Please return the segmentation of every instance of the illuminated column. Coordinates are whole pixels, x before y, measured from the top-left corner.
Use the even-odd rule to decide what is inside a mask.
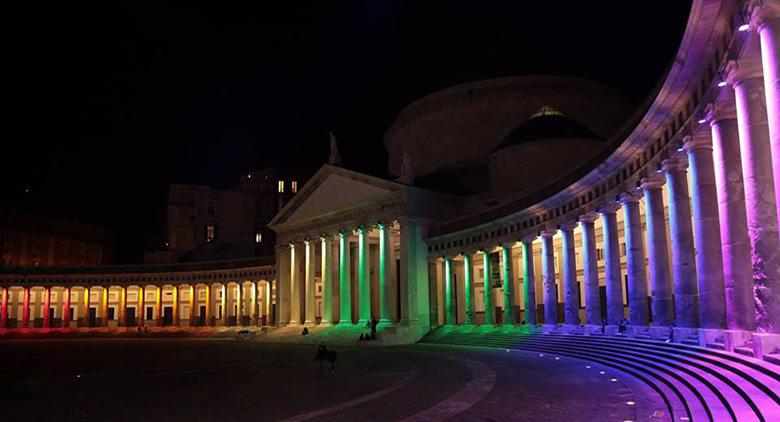
[[[673,321],[673,306],[671,284],[671,276],[669,268],[668,243],[666,232],[666,223],[664,209],[662,188],[665,180],[659,173],[642,180],[642,187],[644,191],[646,224],[648,251],[648,262],[652,317],[653,324],[659,326],[669,326]]]
[[[83,300],[82,315],[83,327],[90,327],[89,321],[90,307],[90,291],[88,286],[85,286],[83,292]]]
[[[276,274],[277,276],[275,293],[276,291],[277,305],[275,311],[274,324],[279,325],[287,325],[290,321],[290,311],[291,265],[291,253],[288,249],[289,246],[285,247],[278,244],[275,249],[276,251]]]
[[[689,136],[685,138],[684,148],[687,152],[691,169],[692,203],[694,230],[694,242],[696,253],[697,276],[700,307],[700,325],[705,328],[726,328],[726,311],[723,275],[723,264],[721,252],[721,241],[717,203],[717,196],[710,133],[702,132],[693,137]]]
[[[454,325],[457,323],[456,318],[455,307],[454,288],[452,278],[452,267],[451,258],[445,255],[444,260],[444,273],[445,305],[445,324]]]
[[[639,202],[641,198],[640,192],[622,194],[620,199],[623,204],[624,218],[624,229],[626,244],[626,257],[628,281],[629,320],[632,325],[645,326],[649,324],[647,301],[647,275],[645,265],[645,258],[642,228],[639,206]]]
[[[756,324],[758,330],[773,333],[780,332],[780,251],[780,239],[778,235],[777,210],[773,172],[772,154],[768,129],[763,80],[760,67],[748,59],[740,62],[738,66],[730,62],[731,71],[729,77],[733,82],[736,100],[737,118],[738,122],[748,230],[751,244],[754,290],[754,296],[756,303]]]
[[[305,253],[305,320],[305,324],[310,324],[312,325],[316,323],[316,295],[315,288],[316,260],[316,248],[314,243],[309,241],[304,241]]]
[[[583,272],[584,294],[586,313],[586,323],[592,325],[600,325],[602,322],[598,273],[598,258],[595,231],[595,221],[599,216],[594,213],[590,213],[579,217],[582,234]]]
[[[126,296],[127,290],[126,286],[120,286],[119,305],[118,314],[119,318],[118,325],[123,327],[128,325],[127,324],[126,311],[127,307]]]
[[[227,326],[228,314],[229,316],[228,307],[228,295],[227,284],[230,282],[226,282],[220,285],[220,292],[221,296],[220,303],[222,311],[220,317],[220,326]]]
[[[622,281],[617,217],[616,213],[620,206],[617,202],[612,201],[603,205],[600,210],[602,214],[602,235],[604,243],[605,267],[605,273],[607,316],[607,323],[610,325],[618,325],[624,318],[624,313],[622,288]]]
[[[250,325],[258,326],[259,324],[258,299],[259,291],[258,293],[259,286],[259,282],[252,281],[250,283],[250,297],[249,297],[251,309],[250,312]]]
[[[545,319],[544,323],[548,325],[556,325],[558,322],[558,315],[557,304],[558,304],[555,272],[554,251],[554,245],[553,241],[554,231],[544,231],[541,233],[542,247],[542,259],[543,291],[544,311]]]
[[[174,285],[172,287],[172,299],[173,303],[172,308],[172,325],[178,327],[180,322],[179,313],[179,290],[180,286]]]
[[[511,252],[511,246],[507,245],[501,245],[503,272],[502,276],[503,282],[504,310],[504,323],[511,325],[517,323],[517,311],[515,305],[515,282],[512,265]]]
[[[484,325],[495,325],[495,306],[491,292],[492,288],[491,283],[491,274],[490,261],[489,257],[490,253],[488,250],[482,250],[484,275],[483,279],[484,281],[483,290],[484,312]]]
[[[68,328],[72,317],[70,310],[71,292],[70,287],[63,287],[63,293],[62,325],[64,328]]]
[[[364,325],[371,320],[371,304],[369,247],[368,236],[369,229],[361,226],[358,230],[358,263],[359,303],[358,307],[359,315],[359,320],[357,324]]]
[[[236,309],[236,316],[237,326],[243,326],[243,319],[245,312],[246,299],[244,292],[245,287],[244,285],[244,281],[239,281],[237,286]]]
[[[669,206],[669,219],[672,248],[672,270],[674,289],[675,323],[676,327],[698,327],[698,298],[691,212],[686,169],[687,163],[684,156],[679,156],[662,161],[662,167],[666,175]]]
[[[714,159],[721,233],[727,323],[728,329],[741,330],[755,330],[755,305],[753,297],[753,281],[750,240],[747,229],[747,221],[744,198],[744,189],[736,113],[714,113],[709,116],[712,134]],[[716,104],[716,108],[723,108],[722,104]]]
[[[163,319],[162,304],[162,296],[164,285],[159,285],[161,286],[156,286],[155,305],[155,326],[159,327],[162,326]]]
[[[303,287],[302,285],[300,256],[302,251],[299,250],[298,244],[292,243],[290,245],[290,262],[291,298],[291,308],[290,324],[301,324],[301,295]]]
[[[399,277],[400,303],[401,312],[399,325],[412,328],[417,327],[416,335],[422,336],[422,333],[430,328],[429,317],[429,298],[428,252],[424,240],[427,228],[414,219],[403,219],[400,223],[400,262],[401,272]]]
[[[7,328],[8,306],[8,298],[10,287],[2,288],[2,296],[0,304],[0,329],[4,329]]]
[[[775,193],[775,200],[780,199],[780,5],[775,1],[756,2],[751,25],[758,32],[760,40],[766,109],[771,156],[772,157]],[[780,222],[780,203],[776,207],[778,221]],[[775,332],[780,331],[780,327],[774,324]],[[771,322],[777,322],[776,318]]]
[[[340,323],[352,323],[351,294],[350,258],[349,241],[349,234],[344,232],[338,232],[339,242],[339,281],[340,303]]]
[[[106,327],[108,326],[108,291],[109,289],[107,285],[103,285],[105,286],[101,286],[101,312],[100,310],[101,316],[101,326]]]
[[[43,328],[50,328],[51,326],[50,316],[51,298],[51,287],[47,286],[44,293],[43,316]]]
[[[464,264],[464,284],[465,324],[470,325],[474,324],[474,315],[475,311],[474,298],[473,270],[472,263],[472,255],[470,251],[463,254]]]
[[[216,326],[216,317],[218,310],[217,302],[216,301],[218,296],[217,287],[213,283],[207,284],[206,293],[206,313],[204,325],[211,326]]]
[[[137,325],[141,326],[145,326],[145,319],[146,315],[145,308],[145,290],[143,285],[139,285],[137,293],[137,321],[138,319]]]
[[[576,269],[576,248],[573,230],[577,226],[576,222],[570,222],[561,225],[560,229],[563,241],[563,269],[564,309],[565,323],[568,325],[579,325],[579,309],[578,296],[579,292],[577,284]]]
[[[377,226],[379,239],[379,261],[378,265],[380,306],[380,323],[392,323],[392,316],[393,304],[392,299],[394,292],[391,280],[391,263],[390,259],[392,246],[392,230],[388,225],[392,223],[382,223]]]
[[[273,301],[271,290],[271,285],[272,281],[267,281],[265,285],[265,293],[264,297],[265,299],[264,306],[265,304],[266,325],[270,325],[272,321],[271,317],[272,305],[272,299]]]
[[[197,323],[197,315],[198,301],[197,294],[198,294],[197,290],[196,285],[190,284],[189,287],[189,304],[188,302],[189,310],[189,326],[195,326]]]
[[[23,289],[23,309],[22,328],[29,328],[30,314],[30,288],[25,286]]]
[[[332,236],[327,235],[320,237],[321,249],[321,276],[323,288],[322,299],[322,312],[321,325],[330,325],[333,321],[333,302],[332,257]],[[270,298],[266,297],[266,301]]]
[[[537,325],[536,311],[535,282],[533,254],[533,243],[534,237],[522,239],[523,264],[524,298],[525,315],[526,325]]]

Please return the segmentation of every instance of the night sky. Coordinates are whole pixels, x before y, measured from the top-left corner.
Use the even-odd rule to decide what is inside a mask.
[[[685,27],[690,1],[669,0],[648,2],[607,1],[601,2],[370,1],[358,2],[254,2],[250,5],[233,5],[221,2],[190,6],[163,2],[69,2],[55,6],[30,3],[0,10],[2,98],[2,164],[0,168],[0,201],[6,209],[23,209],[105,225],[118,236],[120,261],[138,260],[142,233],[155,233],[163,222],[166,189],[169,182],[231,186],[243,172],[273,164],[321,165],[328,157],[328,129],[336,132],[345,167],[376,174],[386,173],[386,155],[381,142],[383,133],[404,105],[432,91],[462,82],[502,76],[539,73],[581,76],[612,84],[638,103],[647,96],[673,57]]]

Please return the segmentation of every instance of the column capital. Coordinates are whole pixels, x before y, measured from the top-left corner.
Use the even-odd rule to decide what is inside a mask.
[[[763,78],[763,72],[760,55],[756,54],[736,60],[730,60],[727,64],[725,68],[727,82],[732,86],[737,85],[743,80],[755,78]]]
[[[710,135],[700,132],[693,136],[688,136],[684,137],[683,142],[683,148],[687,151],[702,149],[707,149],[712,150],[712,141]]]
[[[632,192],[625,192],[621,194],[619,198],[621,203],[634,203],[638,202],[642,198],[642,194],[640,190],[636,190]]]
[[[780,4],[773,1],[757,0],[759,1],[753,1],[751,5],[752,8],[749,25],[751,30],[760,31],[765,26],[772,24],[776,24],[780,23]]]
[[[662,170],[667,173],[669,172],[682,171],[684,172],[688,166],[687,158],[684,156],[675,156],[675,157],[663,160],[661,164],[662,164]]]
[[[592,213],[587,213],[582,215],[578,217],[578,221],[581,223],[593,223],[599,218],[599,214],[595,212],[590,212]]]
[[[540,235],[537,234],[533,234],[531,235],[527,235],[519,239],[521,243],[526,243],[530,245]]]
[[[642,179],[641,182],[641,187],[646,190],[656,189],[660,189],[665,183],[665,178],[659,173],[654,173],[649,176]]]
[[[552,238],[555,234],[558,231],[555,229],[545,229],[540,232],[540,236],[543,238]]]
[[[617,212],[620,208],[620,204],[616,201],[609,201],[605,203],[598,207],[598,211],[602,213],[603,214],[613,214]]]
[[[734,98],[733,91],[730,90],[724,95],[723,93],[716,102],[708,104],[705,108],[705,118],[710,125],[711,126],[722,120],[733,120],[737,119],[735,100]]]
[[[568,221],[570,222],[563,223],[558,226],[558,229],[562,232],[570,232],[574,230],[578,225],[578,221]]]

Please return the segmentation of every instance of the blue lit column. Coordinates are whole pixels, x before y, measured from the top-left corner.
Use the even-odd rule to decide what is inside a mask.
[[[607,323],[610,325],[617,325],[624,319],[624,313],[622,289],[622,279],[620,261],[619,239],[616,213],[619,208],[619,204],[615,202],[608,202],[601,207],[603,237],[604,241],[605,265],[606,298],[607,308]]]
[[[564,298],[564,320],[566,325],[579,325],[579,293],[577,284],[576,269],[576,261],[575,242],[573,230],[577,226],[576,222],[569,222],[560,226],[560,231],[562,235],[563,269],[562,267]]]
[[[534,268],[533,243],[534,237],[522,239],[523,265],[523,277],[524,297],[525,319],[527,325],[537,325],[536,308],[535,279]]]
[[[602,322],[598,273],[598,258],[595,233],[595,221],[599,216],[594,213],[582,215],[579,219],[582,235],[583,267],[584,290],[586,313],[586,323],[590,325],[600,325]]]
[[[661,174],[655,174],[642,180],[646,206],[645,211],[648,251],[648,262],[652,317],[653,325],[668,326],[673,322],[673,312],[672,289],[667,240],[662,188],[665,180]]]
[[[542,245],[542,261],[543,289],[544,311],[545,319],[544,324],[551,325],[556,325],[558,322],[558,316],[557,303],[558,305],[554,257],[554,246],[553,239],[554,231],[544,231],[541,233]]]
[[[638,191],[634,193],[624,193],[620,199],[623,204],[624,218],[624,230],[626,242],[629,309],[629,320],[632,325],[645,326],[649,324],[647,301],[647,275],[645,267],[645,259],[642,228],[639,207],[641,195]]]

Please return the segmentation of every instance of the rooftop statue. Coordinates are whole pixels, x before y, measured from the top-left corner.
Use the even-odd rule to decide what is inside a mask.
[[[329,132],[330,140],[330,149],[329,164],[337,166],[341,164],[341,158],[338,149],[337,141],[333,132]]]

